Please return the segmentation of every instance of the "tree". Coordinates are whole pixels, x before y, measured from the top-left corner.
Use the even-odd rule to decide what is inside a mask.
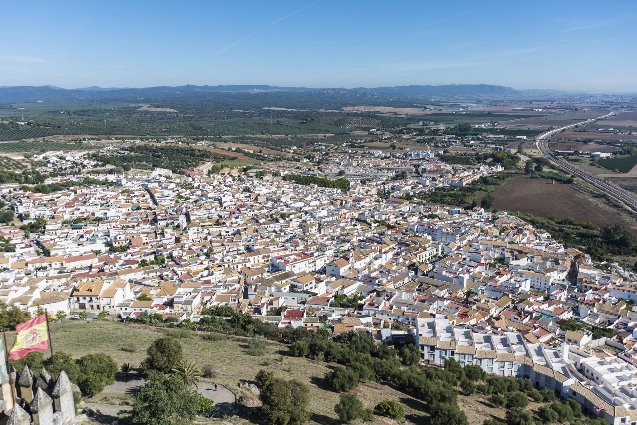
[[[487,194],[487,195],[483,197],[480,204],[482,209],[488,209],[492,208],[493,204],[493,197],[489,194]]]
[[[504,406],[506,401],[503,395],[499,394],[494,394],[489,397],[489,401],[495,406]]]
[[[14,212],[11,210],[3,210],[5,211],[0,211],[0,223],[6,224],[10,224],[14,220],[15,216]]]
[[[152,301],[152,299],[148,294],[144,293],[142,293],[137,297],[137,301]]]
[[[534,165],[533,161],[529,159],[529,160],[526,161],[525,164],[524,170],[525,174],[531,174],[534,170]]]
[[[61,371],[65,371],[68,377],[72,382],[77,383],[80,376],[80,369],[76,361],[68,354],[64,352],[56,351],[52,356],[44,361],[44,365],[53,378],[57,379]]]
[[[346,367],[338,366],[331,372],[327,375],[327,380],[332,389],[339,392],[343,392],[348,391],[354,388],[358,383],[360,378],[358,373],[354,370],[350,368]]]
[[[309,346],[308,342],[301,340],[300,341],[296,341],[292,344],[290,346],[290,353],[292,356],[299,357],[304,357],[308,356],[309,352]]]
[[[377,415],[384,416],[396,419],[402,418],[404,415],[404,409],[401,403],[391,400],[385,400],[375,405],[374,411]]]
[[[454,132],[460,135],[465,135],[471,132],[472,128],[471,124],[469,123],[460,123],[456,125],[455,130]]]
[[[195,363],[191,362],[181,361],[173,368],[171,372],[176,375],[188,386],[196,386],[201,376],[201,372]]]
[[[420,353],[418,348],[413,344],[408,344],[401,348],[399,353],[400,359],[403,364],[407,366],[417,365],[420,360]]]
[[[89,319],[88,318],[88,313],[85,311],[83,311],[79,313],[79,315],[80,319],[85,320]]]
[[[257,374],[255,378],[255,380],[256,384],[259,389],[262,389],[275,379],[273,373],[261,369]]]
[[[147,350],[147,357],[142,363],[142,368],[146,371],[154,370],[165,373],[169,373],[175,365],[181,362],[183,356],[181,343],[175,338],[170,336],[166,336],[155,340]]]
[[[524,409],[528,404],[528,397],[523,393],[519,391],[515,391],[507,394],[505,398],[506,398],[506,406],[508,409],[517,408]]]
[[[184,425],[191,424],[201,407],[201,396],[193,389],[189,387],[176,375],[159,373],[151,370],[143,386],[133,396],[133,408],[131,417],[132,423],[142,425]]]
[[[467,425],[468,423],[465,413],[461,410],[460,410],[456,404],[444,403],[436,403],[431,406],[430,411],[431,418],[429,424],[432,425]]]
[[[538,416],[541,420],[543,424],[550,424],[556,422],[560,419],[558,413],[556,412],[548,406],[542,406],[538,411]]]
[[[66,313],[63,311],[58,311],[56,314],[56,319],[60,321],[64,320],[66,317]]]
[[[31,318],[30,314],[27,312],[22,310],[18,307],[14,306],[10,308],[4,303],[0,303],[0,327],[3,329],[15,329],[16,325],[17,325]]]
[[[269,376],[263,373],[264,383],[260,390],[260,397],[262,404],[262,408],[267,419],[267,423],[274,425],[297,425],[305,423],[308,417],[308,412],[307,408],[309,403],[308,388],[304,385],[297,381],[287,381]]]
[[[507,425],[534,425],[534,422],[532,416],[529,412],[522,410],[518,408],[507,410],[505,418]]]
[[[37,371],[41,369],[44,363],[44,354],[41,352],[33,352],[28,354],[24,357],[20,359],[15,361],[11,361],[11,364],[15,369],[17,371],[21,373],[25,366],[27,366],[33,371]]]
[[[612,253],[619,254],[627,254],[631,252],[635,249],[636,243],[635,239],[625,227],[621,224],[616,223],[608,225],[602,228],[601,234],[603,242],[608,246]]]
[[[358,419],[369,420],[371,419],[371,412],[365,408],[361,400],[352,394],[341,394],[339,400],[334,409],[341,421],[347,423],[352,422]]]
[[[483,379],[486,373],[485,372],[480,366],[474,365],[466,365],[464,368],[465,376],[469,379],[473,381],[479,381]]]
[[[118,369],[117,365],[111,357],[101,352],[96,354],[89,354],[82,357],[77,361],[78,366],[80,370],[80,374],[77,383],[82,393],[83,394],[90,397],[95,395],[102,391],[104,387],[113,383]]]
[[[472,381],[466,378],[460,381],[460,387],[464,395],[471,395],[475,393],[476,389],[476,384]]]

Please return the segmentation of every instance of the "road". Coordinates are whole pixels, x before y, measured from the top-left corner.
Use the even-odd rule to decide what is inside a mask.
[[[550,149],[548,143],[548,139],[555,134],[575,127],[579,125],[584,125],[613,116],[615,111],[605,115],[562,127],[543,133],[536,138],[536,145],[539,152],[556,165],[561,170],[578,177],[585,181],[604,193],[620,201],[634,211],[637,212],[637,196],[631,192],[628,191],[609,181],[605,180],[577,167],[573,164],[563,159],[556,156]]]

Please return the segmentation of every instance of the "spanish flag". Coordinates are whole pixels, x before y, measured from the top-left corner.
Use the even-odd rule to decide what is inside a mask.
[[[40,351],[44,351],[49,349],[49,337],[47,325],[47,320],[46,313],[36,317],[16,326],[16,339],[9,353],[9,360],[18,360],[31,352]]]

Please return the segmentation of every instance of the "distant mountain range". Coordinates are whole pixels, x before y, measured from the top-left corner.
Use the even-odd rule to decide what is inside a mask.
[[[77,89],[67,89],[51,86],[18,86],[0,87],[0,103],[21,103],[34,102],[111,100],[134,101],[149,99],[210,95],[229,94],[247,94],[276,92],[280,94],[285,92],[310,94],[318,92],[322,95],[333,94],[343,94],[351,96],[372,96],[408,99],[406,98],[459,97],[519,96],[525,93],[508,87],[495,85],[478,84],[476,85],[418,85],[387,87],[346,89],[342,88],[323,88],[285,87],[265,85],[231,85],[203,86],[189,85],[172,87],[168,86],[141,88],[103,88],[95,86]]]

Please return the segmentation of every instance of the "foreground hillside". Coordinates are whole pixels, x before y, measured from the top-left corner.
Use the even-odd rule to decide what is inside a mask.
[[[253,380],[257,371],[261,369],[272,371],[280,378],[295,379],[307,384],[310,390],[310,423],[319,424],[339,423],[334,408],[340,395],[327,389],[323,381],[324,376],[332,368],[329,364],[300,357],[286,356],[287,348],[282,344],[268,342],[263,355],[256,356],[249,354],[248,343],[250,339],[224,335],[206,334],[198,335],[190,331],[161,329],[143,325],[98,320],[90,321],[66,321],[50,325],[54,350],[67,352],[76,357],[91,353],[103,353],[109,355],[120,365],[126,363],[137,367],[146,356],[146,348],[156,339],[168,333],[179,338],[184,348],[185,357],[200,366],[211,365],[217,373],[214,381],[238,392],[238,383],[242,380]],[[422,405],[419,401],[390,387],[372,382],[366,382],[359,385],[354,391],[368,407],[373,408],[378,402],[388,399],[399,401],[405,406],[405,418],[402,423],[422,423],[423,416]],[[493,407],[479,396],[460,396],[459,405],[466,413],[470,423],[482,424],[483,420],[494,417],[504,418],[505,409]],[[106,392],[93,399],[95,403],[126,404],[121,395]],[[376,418],[374,423],[396,423],[389,419]],[[234,418],[232,423],[250,423],[247,419]]]

